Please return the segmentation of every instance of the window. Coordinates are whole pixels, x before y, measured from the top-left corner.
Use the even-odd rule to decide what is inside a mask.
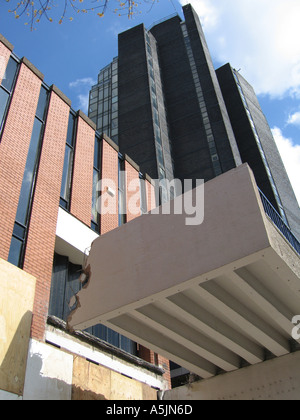
[[[93,89],[90,93],[90,100],[94,100],[96,99],[97,101],[98,93],[98,89]]]
[[[110,69],[106,69],[104,72],[104,76],[103,74],[104,80],[105,80],[109,78],[110,74]]]
[[[104,98],[108,98],[109,94],[109,88],[110,87],[106,86],[104,88]]]
[[[212,166],[215,176],[221,175],[222,170],[217,152],[214,136],[213,136],[210,122],[204,97],[202,89],[197,70],[197,68],[189,37],[185,23],[181,26],[187,53],[191,70],[200,110],[202,116],[203,124],[206,136],[211,159],[212,163]]]
[[[100,219],[98,209],[98,197],[99,199],[98,183],[100,179],[100,160],[101,162],[100,153],[100,137],[99,139],[97,135],[95,138],[94,156],[93,179],[92,203],[92,214],[91,227],[95,232],[99,233],[100,231]]]
[[[10,57],[6,69],[0,88],[0,134],[1,134],[9,105],[10,100],[13,90],[16,78],[18,67],[18,63],[14,58]]]
[[[98,115],[100,115],[103,111],[103,101],[102,101],[98,103]]]
[[[29,148],[27,158],[19,200],[11,244],[8,261],[22,269],[24,256],[26,239],[30,216],[36,178],[41,151],[44,128],[49,94],[46,88],[42,87],[40,94]]]
[[[141,198],[140,196],[141,209],[141,213],[144,214],[148,212],[147,205],[147,201],[146,186],[146,182],[144,178],[142,177],[140,177],[140,192]]]
[[[68,210],[69,206],[71,187],[72,176],[73,164],[74,151],[75,135],[74,137],[75,129],[75,115],[71,112],[69,116],[69,119],[67,135],[64,161],[61,189],[60,205],[64,208]]]
[[[93,103],[91,103],[89,108],[89,112],[90,114],[96,111],[97,111],[97,102]]]
[[[155,108],[153,111],[154,117],[154,121],[157,126],[158,126],[160,125],[159,120],[158,112]]]
[[[72,264],[67,257],[55,254],[53,264],[53,265],[50,300],[49,305],[49,315],[52,315],[66,321],[71,311],[75,307],[69,307],[70,300],[75,294],[79,292],[82,286],[79,278],[82,271],[82,266],[80,265]],[[137,355],[137,345],[129,339],[102,325],[97,325],[86,330],[90,334],[111,344],[131,354]]]
[[[3,122],[6,109],[9,97],[9,93],[4,90],[5,89],[0,88],[0,123],[2,127],[2,122]]]
[[[35,170],[40,150],[39,151],[39,146],[43,124],[39,119],[35,118],[29,150],[21,189],[20,198],[20,203],[23,204],[18,206],[16,220],[20,223],[24,225],[26,224],[30,201],[30,196],[32,191],[32,187],[35,174]]]
[[[112,112],[117,112],[118,110],[118,103],[113,103],[112,106]]]
[[[122,156],[119,156],[118,177],[118,206],[119,222],[119,226],[120,226],[126,223],[126,200],[125,193],[126,195],[125,182],[126,184],[125,177],[125,162]]]
[[[109,101],[107,100],[105,100],[104,103],[103,111],[106,112],[108,112],[109,108]]]
[[[163,155],[162,146],[158,143],[156,143],[156,153],[158,162],[160,166],[164,167],[164,159]]]
[[[112,69],[113,71],[117,71],[118,69],[118,62],[116,59],[112,64]]]
[[[147,44],[147,51],[150,57],[151,55],[152,57],[152,53],[151,48],[149,44]]]
[[[117,118],[113,120],[112,121],[112,129],[117,128],[118,128],[118,118]]]
[[[109,136],[118,144],[118,126],[117,121],[114,121],[114,127],[112,127],[112,119],[116,120],[118,117],[118,62],[116,58],[112,63],[104,68],[99,75],[99,84],[93,88],[98,90],[98,99],[97,103],[90,95],[89,106],[89,118],[96,122],[97,131],[98,131]]]

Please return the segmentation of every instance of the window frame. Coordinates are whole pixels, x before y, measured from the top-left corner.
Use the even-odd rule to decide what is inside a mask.
[[[6,105],[5,105],[3,114],[2,121],[0,121],[0,143],[2,138],[2,137],[9,110],[11,103],[12,97],[14,92],[20,69],[20,60],[12,53],[9,58],[2,81],[0,87],[4,92],[8,94]],[[14,60],[16,64],[15,72],[11,84],[11,88],[10,90],[3,86],[3,82],[9,63],[10,60]]]

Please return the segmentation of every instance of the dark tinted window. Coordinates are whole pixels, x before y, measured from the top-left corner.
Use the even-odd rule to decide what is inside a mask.
[[[3,119],[5,112],[9,96],[9,95],[4,89],[0,88],[0,126]]]
[[[12,237],[8,259],[9,260],[7,261],[16,266],[19,266],[21,253],[22,247],[24,242],[14,237]]]
[[[67,140],[66,140],[68,144],[72,147],[73,147],[74,143],[74,134],[75,116],[72,114],[70,114],[69,119],[67,135]]]
[[[36,115],[39,119],[44,120],[45,116],[45,112],[47,100],[48,98],[48,94],[47,90],[43,87],[42,86],[40,93],[38,104],[37,108]]]
[[[16,74],[18,63],[11,57],[9,60],[4,77],[2,81],[2,86],[10,92],[11,92]]]
[[[41,134],[42,124],[38,119],[35,119],[29,150],[25,169],[24,174],[19,203],[16,220],[20,223],[25,225],[27,217],[28,209],[35,170],[39,153],[39,143]]]

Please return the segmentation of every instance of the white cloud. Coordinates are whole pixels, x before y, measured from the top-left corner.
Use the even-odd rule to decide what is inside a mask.
[[[87,94],[79,94],[77,98],[78,98],[78,105],[79,109],[81,109],[87,116],[88,112],[89,98],[89,93],[85,93]]]
[[[291,139],[284,137],[284,136],[280,128],[274,127],[272,130],[273,135],[284,164],[292,185],[299,204],[300,204],[300,150],[300,145],[295,145]]]
[[[93,86],[91,85],[96,84],[96,82],[93,78],[89,77],[85,78],[82,78],[78,79],[75,81],[69,83],[69,87],[72,88],[76,88],[84,86]]]
[[[191,3],[200,17],[210,50],[215,59],[223,63],[230,62],[234,68],[241,68],[241,72],[253,86],[257,94],[268,94],[279,97],[287,93],[300,96],[300,27],[299,23],[300,13],[300,0],[294,0],[185,0],[179,0],[181,4]]]
[[[76,91],[77,95],[77,100],[75,104],[73,105],[77,108],[80,109],[86,114],[88,114],[89,92],[92,86],[96,84],[97,83],[94,79],[90,77],[85,77],[87,78],[80,78],[74,81],[69,83],[69,88]]]
[[[287,124],[296,125],[296,126],[300,126],[300,111],[298,112],[296,112],[290,115],[289,116],[288,121],[287,119]]]

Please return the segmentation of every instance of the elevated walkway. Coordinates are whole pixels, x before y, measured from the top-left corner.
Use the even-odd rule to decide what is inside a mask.
[[[204,184],[204,219],[200,225],[186,226],[186,214],[147,214],[95,240],[92,246],[85,271],[88,276],[88,285],[77,294],[78,305],[69,320],[69,327],[76,329],[84,329],[99,323],[103,324],[168,358],[203,378],[210,378],[221,372],[231,372],[248,365],[254,365],[270,358],[288,355],[297,344],[292,337],[293,317],[300,314],[300,272],[299,255],[267,215],[250,168],[245,164]],[[184,196],[175,199],[182,200]]]

